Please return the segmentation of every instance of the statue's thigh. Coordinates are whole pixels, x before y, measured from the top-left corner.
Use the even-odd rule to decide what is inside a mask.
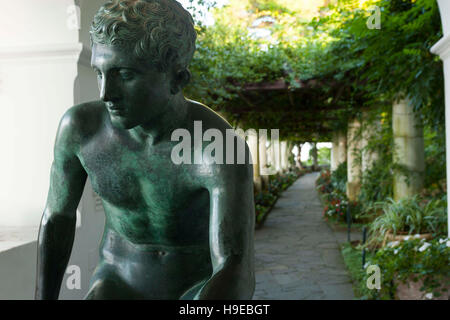
[[[200,290],[206,282],[206,280],[201,282],[200,282],[195,285],[185,292],[179,299],[182,300],[194,300],[195,297]]]
[[[85,298],[87,300],[116,300],[139,299],[143,298],[133,290],[126,282],[122,280],[116,272],[115,272],[113,267],[103,265],[98,267],[92,278],[91,282],[91,286]]]

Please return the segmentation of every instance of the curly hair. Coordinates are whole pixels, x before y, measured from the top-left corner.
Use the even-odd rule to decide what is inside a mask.
[[[195,49],[196,34],[192,16],[176,0],[110,0],[100,8],[95,16],[90,30],[91,46],[95,43],[131,48],[138,59],[142,59],[156,66],[160,72],[167,71],[172,66],[180,68],[187,68],[193,56]]]

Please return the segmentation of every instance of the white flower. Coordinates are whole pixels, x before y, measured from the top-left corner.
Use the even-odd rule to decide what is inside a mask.
[[[433,297],[433,293],[427,293],[426,295],[425,293],[425,298],[428,299],[432,299]]]
[[[450,247],[450,240],[446,242],[446,246],[449,247]]]
[[[445,240],[447,239],[439,239],[439,244],[441,244],[447,241]]]
[[[414,237],[415,239],[419,239],[420,238],[420,234],[415,234]]]
[[[407,241],[412,237],[408,235],[409,236],[404,237],[404,240]]]
[[[427,248],[431,246],[431,244],[426,242],[418,249],[420,253],[421,252],[422,252],[426,250]]]
[[[392,241],[394,242],[390,242],[386,245],[389,247],[394,247],[400,244],[400,242],[398,241]]]
[[[394,249],[394,254],[396,255],[399,251],[399,249]]]

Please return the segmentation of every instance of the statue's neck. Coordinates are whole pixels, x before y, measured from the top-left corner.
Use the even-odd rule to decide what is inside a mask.
[[[148,141],[152,146],[162,142],[170,140],[173,131],[179,128],[183,128],[187,114],[187,109],[188,103],[181,92],[172,98],[168,103],[166,108],[164,108],[164,112],[160,114],[161,115],[149,122],[132,129],[132,134],[135,135],[141,139]]]

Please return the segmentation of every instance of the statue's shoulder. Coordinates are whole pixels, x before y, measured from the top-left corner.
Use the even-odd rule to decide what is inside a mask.
[[[234,129],[227,120],[206,105],[191,100],[187,100],[190,102],[190,110],[191,120],[196,121],[202,121],[202,131],[204,132],[209,129],[217,129],[223,134],[223,142],[227,141],[227,136],[230,135],[237,140],[241,140],[244,150],[238,148],[239,144],[235,141],[232,146],[234,149],[234,163],[237,165],[229,165],[221,166],[220,175],[216,175],[215,178],[219,179],[223,179],[222,175],[226,175],[227,179],[223,180],[238,179],[236,180],[245,179],[247,176],[250,180],[253,173],[253,167],[249,162],[250,152],[248,146],[242,138],[236,133]],[[239,152],[244,152],[245,164],[243,165],[238,165],[237,154]],[[224,146],[223,154],[225,155],[228,149]],[[230,174],[230,172],[234,172],[234,174]],[[208,144],[206,143],[204,147]]]
[[[93,101],[76,105],[68,109],[63,116],[60,123],[60,128],[65,129],[70,132],[84,134],[84,135],[96,130],[103,120],[104,119],[105,111],[104,103],[101,101]]]
[[[101,126],[105,115],[104,103],[100,101],[94,101],[76,105],[68,109],[61,118],[57,135],[57,143],[65,144],[78,144],[84,136],[85,138],[96,133]]]
[[[217,129],[225,134],[226,130],[233,129],[233,128],[226,119],[216,112],[209,107],[201,103],[191,100],[187,100],[189,103],[189,111],[191,120],[196,121],[202,121],[202,127],[203,131],[210,129]]]

